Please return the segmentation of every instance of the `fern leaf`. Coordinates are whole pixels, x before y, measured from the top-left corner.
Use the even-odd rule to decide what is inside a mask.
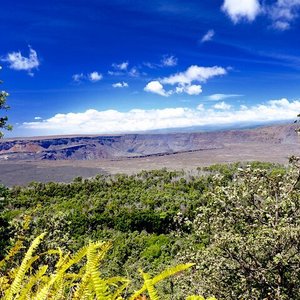
[[[127,288],[130,282],[131,281],[121,277],[113,277],[106,280],[107,284],[111,285],[115,285],[117,283],[123,283],[123,284],[119,286],[117,284],[117,288],[116,290],[111,297],[111,300],[115,300],[121,297],[122,292]]]
[[[66,271],[73,265],[77,263],[86,255],[88,247],[84,247],[78,251],[73,257],[69,258],[67,262],[63,263],[60,267],[55,274],[53,274],[51,278],[47,284],[39,291],[34,299],[37,300],[44,300],[46,299],[49,292],[49,291],[55,282],[61,280],[65,274]]]
[[[146,288],[149,294],[150,300],[159,300],[159,297],[154,287],[153,281],[147,273],[141,272],[143,277]]]
[[[192,263],[188,263],[190,264],[184,264],[178,265],[174,267],[169,268],[159,274],[155,276],[152,280],[153,285],[154,285],[163,280],[174,275],[187,269],[193,266],[194,264]],[[130,300],[134,300],[147,290],[147,289],[145,282],[141,289],[135,292],[129,299]]]
[[[183,271],[188,269],[195,265],[194,263],[189,263],[187,264],[182,264],[172,267],[169,268],[157,275],[152,279],[153,283],[153,284],[157,284],[159,282],[176,274]]]
[[[4,266],[7,261],[8,261],[14,256],[18,253],[19,253],[20,249],[24,248],[23,247],[23,242],[19,240],[15,243],[15,244],[9,251],[3,260],[0,261],[0,268]]]
[[[205,299],[204,297],[195,295],[191,295],[193,296],[189,296],[185,299],[188,300],[217,300],[216,298],[212,297]]]
[[[30,266],[29,264],[32,258],[33,253],[40,243],[46,234],[47,233],[43,233],[34,240],[28,250],[22,262],[20,267],[18,269],[14,280],[11,285],[11,286],[6,295],[6,296],[8,300],[12,299],[13,295],[18,293],[20,290],[22,281],[24,278],[26,272]]]
[[[48,268],[48,266],[42,266],[37,272],[35,275],[31,276],[27,284],[22,289],[22,293],[21,291],[20,296],[18,299],[18,300],[22,300],[28,298],[34,285],[43,277],[46,272]]]

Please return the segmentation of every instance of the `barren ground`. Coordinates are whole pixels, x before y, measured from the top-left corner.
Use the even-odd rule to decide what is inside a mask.
[[[70,182],[74,177],[81,176],[85,178],[94,176],[97,174],[112,174],[121,173],[132,174],[144,170],[148,170],[164,168],[182,170],[192,170],[198,167],[219,163],[224,163],[254,161],[263,161],[284,164],[288,164],[288,158],[292,155],[300,156],[300,147],[296,144],[275,144],[253,143],[243,143],[233,144],[228,144],[222,149],[204,150],[186,153],[168,154],[170,155],[144,157],[140,158],[126,158],[115,160],[85,160],[37,161],[23,161],[19,162],[15,161],[0,161],[0,183],[10,186],[17,185],[25,185],[32,181],[46,182],[50,181],[65,182]]]

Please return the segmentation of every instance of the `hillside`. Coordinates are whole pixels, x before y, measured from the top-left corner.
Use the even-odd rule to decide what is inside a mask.
[[[242,143],[283,144],[298,144],[298,137],[295,131],[295,125],[278,125],[276,126],[263,127],[247,130],[237,130],[195,133],[144,134],[132,134],[105,136],[72,136],[14,139],[4,140],[0,142],[0,160],[95,160],[139,157],[205,150],[221,149],[225,147],[225,144]]]

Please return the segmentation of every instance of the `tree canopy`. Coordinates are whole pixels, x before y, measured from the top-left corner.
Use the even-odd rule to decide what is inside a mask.
[[[6,103],[6,98],[10,95],[6,92],[5,91],[1,91],[0,94],[0,130],[0,138],[3,137],[3,133],[1,130],[3,129],[7,130],[11,130],[12,128],[12,126],[8,124],[7,125],[8,119],[8,117],[2,114],[3,109],[5,111],[9,109],[9,107]],[[0,85],[2,83],[1,79],[0,81]],[[0,69],[1,71],[1,67],[0,65]]]

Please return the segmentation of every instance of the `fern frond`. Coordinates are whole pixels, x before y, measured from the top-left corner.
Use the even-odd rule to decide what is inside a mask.
[[[95,293],[98,300],[102,300],[106,299],[109,300],[108,296],[109,296],[108,286],[104,280],[100,278],[100,273],[98,270],[98,264],[99,258],[101,258],[103,254],[104,250],[100,251],[101,256],[96,252],[97,248],[98,248],[96,244],[90,244],[90,246],[87,252],[87,271],[91,273],[91,278],[94,288]]]
[[[118,297],[121,297],[122,292],[127,288],[130,282],[131,281],[121,277],[113,277],[106,280],[107,284],[112,285],[116,285],[116,283],[123,283],[123,284],[119,286],[117,284],[117,288],[116,290],[111,297],[111,300],[115,300],[120,298]]]
[[[141,271],[142,277],[143,275],[144,283],[149,294],[150,300],[159,300],[159,297],[155,289],[153,282],[148,274]]]
[[[48,268],[48,266],[42,266],[36,273],[35,275],[31,276],[27,284],[23,287],[19,297],[18,300],[22,300],[28,298],[34,285],[36,285],[38,281],[40,281],[46,272]]]
[[[30,263],[32,263],[32,259],[33,253],[40,243],[46,234],[47,233],[42,233],[44,234],[39,235],[32,243],[27,252],[22,262],[20,267],[17,270],[17,272],[14,280],[11,285],[11,286],[7,292],[6,297],[8,300],[12,299],[13,295],[18,293],[20,290],[22,281],[24,278],[26,272],[30,266]]]
[[[15,243],[15,244],[9,251],[3,260],[0,261],[0,268],[4,266],[7,261],[8,261],[18,253],[19,253],[19,252],[23,247],[23,242],[19,240]]]
[[[155,276],[152,280],[153,285],[154,285],[163,280],[174,275],[187,269],[195,265],[196,264],[190,263],[186,264],[182,264],[172,267],[169,268],[159,274]],[[144,283],[141,289],[135,292],[134,293],[129,299],[130,300],[134,300],[140,296],[141,294],[147,290],[146,284]]]
[[[172,267],[169,268],[165,270],[159,274],[155,276],[152,280],[154,285],[163,280],[188,269],[195,265],[194,263],[189,263],[187,264],[182,264]]]
[[[204,297],[195,295],[190,295],[192,296],[189,296],[185,299],[188,300],[217,300],[216,298],[212,297],[205,299]]]
[[[46,299],[49,292],[49,291],[55,282],[60,280],[64,276],[66,271],[73,265],[77,263],[86,255],[88,248],[89,247],[84,247],[78,251],[74,256],[68,259],[68,261],[62,264],[55,274],[53,274],[51,278],[47,284],[39,291],[34,299],[37,300],[44,300]]]

